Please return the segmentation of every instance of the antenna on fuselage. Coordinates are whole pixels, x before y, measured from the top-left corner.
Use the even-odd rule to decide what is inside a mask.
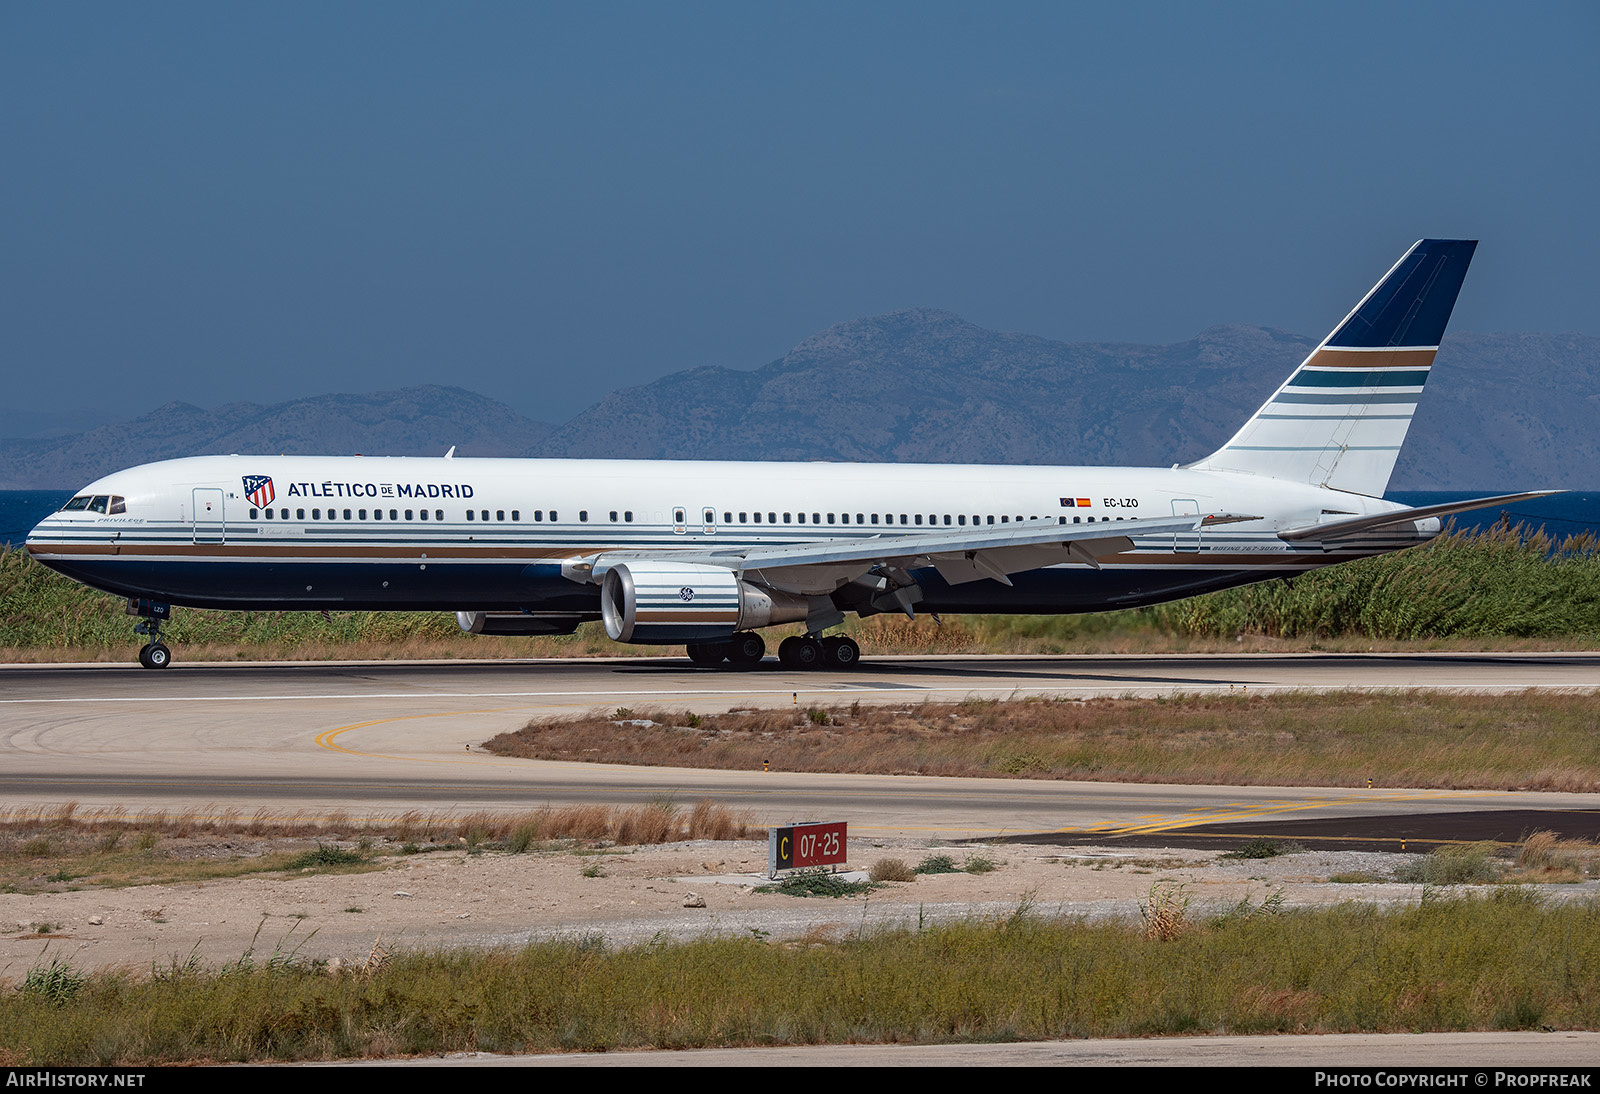
[[[456,450],[456,446],[452,445],[446,453],[445,453],[443,458],[448,459],[453,459]]]

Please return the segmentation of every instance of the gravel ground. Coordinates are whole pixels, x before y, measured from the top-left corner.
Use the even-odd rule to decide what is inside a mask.
[[[915,865],[929,854],[947,853],[958,865],[977,855],[998,864],[990,873],[925,875],[850,898],[798,898],[758,891],[766,861],[766,842],[687,842],[638,848],[473,855],[461,849],[387,858],[384,870],[351,874],[279,874],[218,881],[0,896],[0,981],[18,981],[35,962],[60,957],[81,968],[145,970],[193,956],[212,964],[292,952],[297,960],[362,961],[377,947],[388,950],[515,946],[533,939],[598,935],[619,946],[659,938],[689,939],[711,933],[781,938],[841,936],[889,925],[1007,917],[1026,907],[1035,914],[1135,917],[1154,884],[1180,884],[1197,914],[1280,895],[1286,908],[1346,901],[1405,902],[1420,899],[1421,886],[1391,882],[1334,883],[1331,876],[1357,874],[1386,878],[1412,855],[1311,851],[1262,860],[1226,860],[1209,851],[1023,845],[944,847],[917,840],[856,841],[850,868],[863,871],[883,857]],[[1542,887],[1554,895],[1571,898],[1600,892],[1600,882]],[[196,842],[195,858],[217,852]]]

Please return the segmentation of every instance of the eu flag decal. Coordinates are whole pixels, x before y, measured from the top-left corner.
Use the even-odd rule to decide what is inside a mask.
[[[251,504],[259,507],[263,507],[271,503],[275,498],[275,492],[272,479],[268,476],[244,476],[241,482]]]

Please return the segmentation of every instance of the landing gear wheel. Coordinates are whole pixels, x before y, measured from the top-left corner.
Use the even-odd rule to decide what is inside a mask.
[[[860,658],[859,646],[853,639],[843,636],[823,638],[822,643],[825,664],[829,667],[839,669],[853,669],[858,665]]]
[[[779,650],[779,658],[787,668],[808,670],[822,667],[824,660],[823,644],[817,639],[801,636],[792,636],[781,642]]]
[[[168,667],[171,661],[171,653],[168,647],[158,641],[141,647],[138,657],[142,666],[148,669],[162,669]]]
[[[735,664],[753,664],[758,662],[764,657],[766,650],[764,639],[758,634],[753,632],[741,632],[734,635],[725,648],[728,660]]]
[[[712,666],[719,665],[728,655],[728,647],[727,643],[692,643],[687,645],[687,653],[692,663],[702,666]]]

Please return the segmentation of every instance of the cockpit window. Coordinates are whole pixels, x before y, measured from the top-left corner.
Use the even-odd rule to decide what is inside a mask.
[[[71,499],[62,506],[60,511],[87,511],[104,514],[124,514],[126,510],[125,498],[121,496],[91,495],[79,495]]]

